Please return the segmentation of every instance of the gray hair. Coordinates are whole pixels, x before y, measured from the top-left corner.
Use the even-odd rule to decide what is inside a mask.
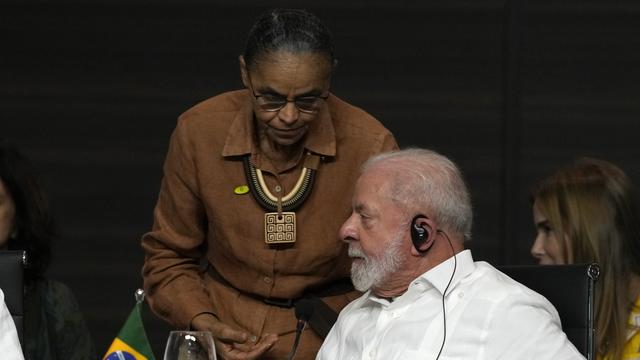
[[[389,195],[391,199],[407,212],[412,213],[424,210],[445,229],[453,231],[463,235],[465,240],[470,240],[473,215],[469,192],[459,169],[450,159],[431,150],[415,148],[379,154],[369,159],[362,165],[361,173],[375,167],[381,167],[390,173],[389,184]]]

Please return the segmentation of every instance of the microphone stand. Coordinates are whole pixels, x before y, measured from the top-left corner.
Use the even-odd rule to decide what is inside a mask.
[[[289,354],[288,355],[287,360],[293,360],[296,354],[299,344],[302,332],[307,324],[307,322],[301,319],[297,321],[296,328],[296,333],[294,343],[292,348]]]
[[[308,321],[311,317],[314,311],[313,303],[307,298],[303,298],[295,303],[295,315],[297,319],[296,328],[296,333],[293,345],[291,350],[286,360],[293,360],[296,354],[299,344],[302,332],[306,326]]]

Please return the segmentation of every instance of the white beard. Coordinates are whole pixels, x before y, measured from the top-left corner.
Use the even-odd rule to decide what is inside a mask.
[[[356,289],[363,292],[381,284],[391,274],[395,272],[401,267],[403,260],[401,252],[401,241],[402,239],[401,234],[394,239],[380,258],[367,257],[362,251],[359,245],[354,245],[356,242],[350,242],[348,255],[351,257],[357,257],[359,261],[353,261],[351,269],[351,279]]]

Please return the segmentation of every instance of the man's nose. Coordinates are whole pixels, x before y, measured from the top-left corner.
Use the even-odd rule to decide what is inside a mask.
[[[342,226],[340,230],[340,238],[341,240],[346,242],[357,241],[358,237],[357,236],[357,232],[354,225],[353,224],[353,216],[352,214],[345,222]]]

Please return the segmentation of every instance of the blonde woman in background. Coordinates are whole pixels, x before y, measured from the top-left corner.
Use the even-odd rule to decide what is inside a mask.
[[[601,268],[601,274],[597,283],[596,298],[596,348],[599,359],[640,359],[640,213],[637,195],[629,178],[619,167],[602,160],[584,158],[560,170],[540,183],[532,195],[534,223],[538,232],[531,253],[542,264],[564,264],[597,262]]]

